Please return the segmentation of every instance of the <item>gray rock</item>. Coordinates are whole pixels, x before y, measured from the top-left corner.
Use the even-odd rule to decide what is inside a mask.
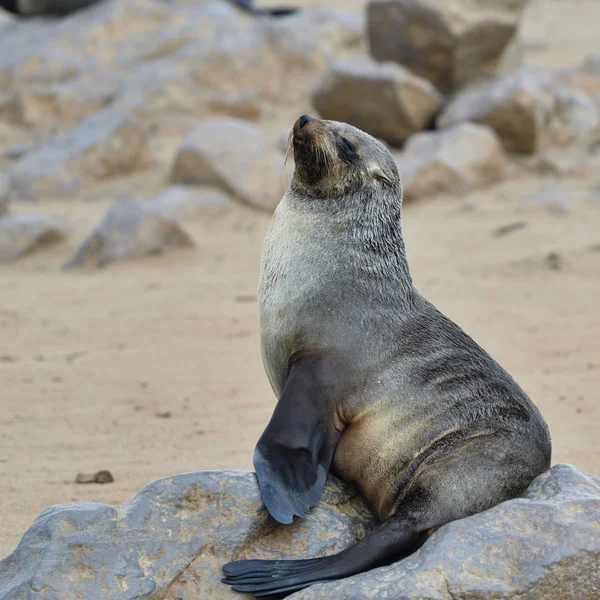
[[[57,217],[35,213],[14,213],[3,215],[0,219],[0,262],[11,262],[27,254],[43,247],[63,240],[68,235],[68,226],[65,220]]]
[[[441,0],[370,0],[367,6],[369,43],[372,55],[377,60],[393,60],[432,82],[440,91],[447,92],[472,80],[494,73],[504,50],[515,34],[526,0],[459,0],[452,2]]]
[[[13,197],[18,200],[36,200],[42,197],[61,197],[74,195],[79,189],[83,180],[87,178],[100,180],[116,176],[128,174],[143,166],[148,157],[147,138],[144,129],[125,113],[113,107],[90,116],[73,130],[58,134],[41,147],[29,153],[12,167],[12,189]]]
[[[210,44],[202,43],[189,46],[181,55],[193,59],[189,70],[195,82],[203,89],[212,93],[227,94],[231,100],[234,95],[245,96],[251,94],[259,98],[260,102],[280,106],[306,98],[309,85],[334,56],[351,48],[360,48],[364,37],[363,21],[360,16],[322,8],[304,10],[295,15],[282,19],[267,19],[253,22],[251,27],[239,28],[235,34],[214,36]]]
[[[175,185],[169,187],[149,202],[150,206],[168,218],[180,221],[190,220],[199,217],[222,215],[230,210],[231,202],[228,196],[218,189],[179,186]]]
[[[4,173],[0,172],[0,216],[4,215],[8,210],[9,201],[10,185],[10,179],[8,175]]]
[[[378,63],[364,57],[351,57],[332,64],[317,82],[313,94],[313,103],[322,118],[346,122],[359,128],[394,145],[400,146],[412,133],[425,129],[442,104],[442,97],[430,83],[412,74],[404,68],[394,63]]]
[[[404,152],[395,156],[402,177],[404,198],[409,200],[445,192],[458,194],[502,180],[508,175],[510,166],[499,139],[493,130],[485,126],[467,123],[454,126],[442,131],[418,133],[410,137],[406,144]]]
[[[277,142],[266,137],[258,127],[238,119],[222,117],[204,123],[195,128],[186,138],[178,152],[173,165],[170,178],[172,183],[213,186],[224,191],[237,200],[262,209],[272,211],[283,195],[282,182],[282,173],[284,162],[284,156],[277,146]]]
[[[444,128],[457,123],[469,121],[480,123],[496,129],[507,152],[524,153],[534,153],[546,144],[550,131],[550,125],[555,107],[556,81],[552,76],[541,70],[526,67],[515,72],[484,84],[473,86],[458,93],[445,108],[437,119],[438,127]]]
[[[417,553],[398,563],[339,581],[314,586],[291,596],[294,600],[361,600],[385,598],[396,600],[412,600],[416,598],[432,600],[506,600],[519,598],[531,600],[597,600],[600,594],[600,479],[569,465],[558,465],[536,478],[522,498],[502,503],[494,508],[469,518],[453,522],[439,529]]]
[[[575,142],[586,142],[600,133],[600,111],[594,100],[580,90],[561,88],[555,91],[555,105],[550,126],[552,139],[550,143],[561,145],[571,144]]]
[[[518,212],[525,212],[531,209],[541,208],[557,214],[565,214],[571,211],[574,204],[581,202],[584,198],[584,193],[565,183],[552,179],[545,182],[540,188],[517,207]]]
[[[100,268],[113,262],[135,257],[166,252],[177,248],[194,247],[194,242],[177,221],[156,208],[152,204],[136,198],[124,198],[115,203],[89,237],[81,244],[72,257],[64,266],[65,271],[91,263]]]
[[[251,557],[307,558],[337,552],[363,537],[372,526],[373,520],[361,501],[350,489],[333,478],[328,482],[323,499],[307,518],[283,528],[269,517],[263,507],[254,474],[232,471],[208,471],[183,474],[153,482],[141,491],[133,500],[115,508],[104,504],[86,503],[53,506],[44,511],[25,534],[15,551],[0,563],[0,600],[15,600],[42,597],[66,600],[124,600],[142,598],[190,598],[239,600],[245,598],[220,582],[222,564],[232,559]]]

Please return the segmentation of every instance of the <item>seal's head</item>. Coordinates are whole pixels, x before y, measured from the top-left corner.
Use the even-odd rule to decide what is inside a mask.
[[[401,194],[401,181],[395,161],[383,144],[368,134],[348,124],[335,121],[317,119],[305,114],[296,121],[291,132],[289,148],[294,150],[295,170],[292,186],[302,188],[305,194],[321,198],[338,197],[358,192],[376,192],[382,188],[388,193]]]

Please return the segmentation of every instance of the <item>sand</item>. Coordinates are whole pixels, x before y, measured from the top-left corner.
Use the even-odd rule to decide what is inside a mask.
[[[111,200],[92,202],[51,202],[43,210],[71,216],[76,229],[68,241],[0,268],[0,466],[2,474],[0,536],[0,557],[11,551],[36,516],[50,504],[80,501],[122,503],[156,478],[199,469],[251,469],[252,449],[270,416],[275,400],[261,365],[256,296],[260,251],[269,216],[238,206],[225,216],[185,223],[198,247],[162,256],[126,261],[99,272],[63,273],[59,267],[105,212]],[[405,205],[403,228],[414,279],[418,289],[467,331],[505,367],[534,399],[549,423],[554,443],[553,463],[569,462],[599,475],[600,372],[600,202],[582,203],[563,216],[538,206],[518,213],[517,206],[541,186],[541,179],[525,175],[459,199],[443,196]],[[546,2],[552,8],[527,23],[529,39],[546,39],[543,32],[562,26],[560,16],[582,30],[564,34],[554,46],[536,50],[530,61],[571,66],[594,47],[598,18],[590,23],[594,2],[578,2],[579,17],[568,2]],[[75,485],[76,473],[109,469],[116,481],[105,485]],[[492,234],[498,227],[524,220],[528,226],[501,237]],[[573,179],[572,186],[588,188],[594,181]],[[560,269],[553,269],[549,253],[558,253]]]

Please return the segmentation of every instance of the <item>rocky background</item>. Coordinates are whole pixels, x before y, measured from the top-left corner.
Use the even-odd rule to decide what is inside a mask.
[[[251,468],[252,448],[270,415],[274,401],[260,362],[256,302],[259,253],[270,215],[288,183],[291,164],[284,168],[285,138],[295,119],[304,112],[350,122],[384,140],[397,158],[405,188],[404,229],[413,276],[419,289],[490,351],[526,389],[545,414],[554,436],[555,460],[600,473],[598,388],[600,381],[600,48],[597,31],[600,7],[595,0],[474,0],[451,3],[414,0],[304,2],[298,15],[277,19],[250,15],[221,0],[108,0],[64,19],[16,20],[0,14],[0,397],[2,488],[1,555],[9,554],[39,511],[52,504],[83,500],[120,504],[156,478],[199,469]],[[112,473],[107,485],[76,485],[76,473]]]

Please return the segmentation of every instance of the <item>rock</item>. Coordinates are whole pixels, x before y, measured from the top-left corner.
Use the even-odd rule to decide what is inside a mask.
[[[332,477],[326,487],[323,499],[307,518],[283,528],[269,517],[263,508],[254,474],[237,471],[208,471],[183,474],[152,482],[132,500],[116,508],[100,503],[82,503],[49,507],[37,518],[12,554],[0,562],[0,600],[33,597],[41,594],[63,600],[87,599],[122,600],[141,598],[190,598],[239,600],[245,598],[221,582],[221,565],[233,558],[254,557],[306,558],[337,552],[363,537],[372,526],[373,520],[361,501],[349,488]]]
[[[576,142],[586,142],[600,134],[600,111],[594,100],[581,91],[567,88],[560,88],[555,91],[555,104],[550,127],[551,143],[564,146]]]
[[[501,139],[505,149],[509,152],[522,153],[534,153],[547,143],[546,139],[550,133],[550,124],[555,106],[555,93],[556,83],[553,77],[543,71],[527,67],[508,75],[500,77],[490,82],[468,88],[458,93],[444,109],[437,120],[438,127],[444,128],[457,123],[469,121],[480,123],[495,129]]]
[[[264,136],[259,128],[239,119],[220,117],[202,124],[197,127],[187,136],[178,152],[172,168],[170,179],[174,183],[213,186],[226,192],[235,199],[253,206],[270,211],[274,209],[283,195],[282,184],[282,173],[284,162],[284,155],[278,148],[276,142]]]
[[[458,194],[502,180],[508,175],[510,166],[499,139],[493,130],[485,126],[466,123],[453,126],[443,131],[417,133],[407,140],[404,152],[396,156],[403,184],[404,199],[409,200],[439,193],[449,192]]]
[[[126,198],[117,201],[109,210],[105,216],[89,237],[85,239],[73,256],[64,266],[65,271],[93,262],[98,267],[103,267],[113,262],[129,258],[161,253],[177,248],[195,246],[194,242],[177,221],[159,211],[151,204],[136,198]]]
[[[133,119],[115,107],[97,113],[87,118],[76,128],[70,131],[57,134],[44,145],[29,153],[14,166],[12,173],[12,191],[16,199],[25,200],[35,200],[41,197],[61,197],[74,195],[79,189],[83,179],[88,178],[100,180],[112,177],[128,174],[142,167],[148,158],[147,137],[143,128]]]
[[[250,94],[259,99],[261,103],[281,106],[287,103],[300,101],[306,97],[309,85],[335,55],[350,48],[360,48],[363,37],[363,21],[360,16],[327,9],[307,9],[284,19],[265,19],[253,22],[252,26],[238,29],[237,34],[215,36],[210,44],[202,43],[190,46],[181,55],[193,60],[189,70],[195,82],[204,90],[228,96],[230,103],[235,96],[246,97]]]
[[[553,600],[572,598],[591,600],[598,598],[600,575],[597,565],[600,558],[600,479],[569,465],[558,465],[536,478],[522,498],[503,503],[495,508],[471,517],[453,522],[438,530],[417,553],[398,563],[339,581],[314,586],[291,596],[294,600],[323,600],[327,599],[362,600],[380,598],[399,600],[422,598],[429,600],[446,600],[453,598],[464,600],[496,600],[514,598]]]
[[[0,262],[10,262],[44,246],[59,242],[67,236],[68,230],[67,223],[62,219],[47,215],[35,213],[18,213],[16,214],[6,214],[0,218]]]
[[[0,217],[5,214],[8,210],[9,201],[10,185],[10,179],[8,175],[4,173],[0,172]]]
[[[111,483],[115,481],[110,471],[106,470],[100,470],[93,474],[78,473],[75,479],[75,483],[80,484],[86,484],[95,483],[100,484]]]
[[[60,505],[46,509],[26,532],[15,551],[0,563],[0,600],[34,597],[40,593],[63,599],[95,598],[127,600],[141,597],[247,599],[220,582],[222,564],[231,560],[254,558],[309,558],[336,553],[360,540],[373,526],[373,519],[351,489],[330,476],[322,501],[304,518],[289,526],[280,526],[265,514],[254,474],[237,471],[207,471],[179,475],[150,483],[131,501],[115,508],[99,503]],[[376,598],[446,600],[452,598],[487,600],[515,598],[596,600],[600,581],[600,479],[570,465],[560,464],[535,479],[521,498],[508,501],[482,513],[444,525],[429,538],[421,549],[404,560],[341,580],[312,586],[289,596],[291,600],[364,600]]]
[[[465,84],[470,81],[494,73],[504,50],[515,34],[526,0],[459,0],[452,2],[441,0],[370,0],[367,7],[368,35],[371,52],[374,58],[380,61],[393,60],[433,83],[440,91],[447,92]]]
[[[537,191],[518,206],[518,210],[522,212],[532,208],[542,207],[557,214],[564,214],[569,213],[573,205],[583,200],[583,194],[566,183],[562,183],[556,180],[548,180]]]
[[[45,131],[55,131],[61,128],[74,126],[81,122],[84,118],[105,108],[115,99],[117,92],[117,86],[116,81],[95,81],[91,88],[88,81],[77,80],[48,86],[39,86],[22,89],[13,95],[11,101],[5,109],[12,118],[13,122],[29,127],[36,127]]]
[[[346,122],[399,147],[412,133],[425,129],[442,104],[442,97],[430,83],[414,75],[399,65],[390,62],[380,63],[361,57],[352,57],[333,63],[318,81],[313,93],[313,103],[322,118]]]
[[[191,188],[177,185],[168,187],[150,202],[150,206],[168,218],[182,221],[198,217],[222,215],[230,210],[231,202],[228,196],[218,189],[210,188]]]

